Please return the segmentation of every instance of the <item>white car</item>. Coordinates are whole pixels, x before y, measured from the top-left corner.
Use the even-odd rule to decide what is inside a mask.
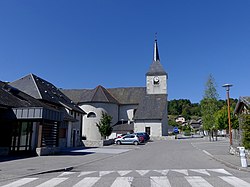
[[[115,142],[117,145],[124,144],[131,144],[138,145],[140,143],[139,138],[137,135],[133,134],[128,134],[123,136],[119,138],[117,138],[116,137]]]

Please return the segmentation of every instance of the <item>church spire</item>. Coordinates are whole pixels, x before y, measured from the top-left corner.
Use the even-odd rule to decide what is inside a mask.
[[[155,37],[154,48],[153,60],[156,61],[160,61],[158,49],[157,40],[157,33],[155,33]]]

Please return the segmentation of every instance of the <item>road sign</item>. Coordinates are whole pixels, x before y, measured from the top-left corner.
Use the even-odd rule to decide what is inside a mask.
[[[178,127],[174,127],[173,130],[174,133],[178,133],[179,132]]]

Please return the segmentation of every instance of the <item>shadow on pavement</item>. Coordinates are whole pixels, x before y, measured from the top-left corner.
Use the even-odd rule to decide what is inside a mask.
[[[0,163],[3,162],[16,160],[25,159],[33,157],[36,157],[36,155],[16,155],[14,156],[0,156]]]

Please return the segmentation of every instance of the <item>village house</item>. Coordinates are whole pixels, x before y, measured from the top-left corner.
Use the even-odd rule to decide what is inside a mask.
[[[23,92],[33,97],[43,103],[55,109],[61,113],[62,119],[56,123],[51,124],[44,121],[42,125],[40,125],[38,131],[44,133],[37,147],[41,147],[39,154],[43,154],[43,152],[46,154],[51,151],[52,153],[58,151],[57,148],[68,147],[76,147],[82,145],[81,137],[82,125],[82,116],[86,113],[81,109],[66,96],[55,86],[51,83],[33,74],[30,74],[13,82],[9,83],[10,86],[14,87]],[[46,149],[42,147],[50,147],[50,149]],[[53,134],[53,136],[50,135]]]
[[[46,147],[51,147],[56,146],[58,142],[57,137],[58,124],[62,121],[63,117],[62,113],[57,109],[46,104],[28,95],[14,87],[11,86],[6,83],[0,81],[0,155],[24,154],[26,155],[35,154],[37,148]]]

